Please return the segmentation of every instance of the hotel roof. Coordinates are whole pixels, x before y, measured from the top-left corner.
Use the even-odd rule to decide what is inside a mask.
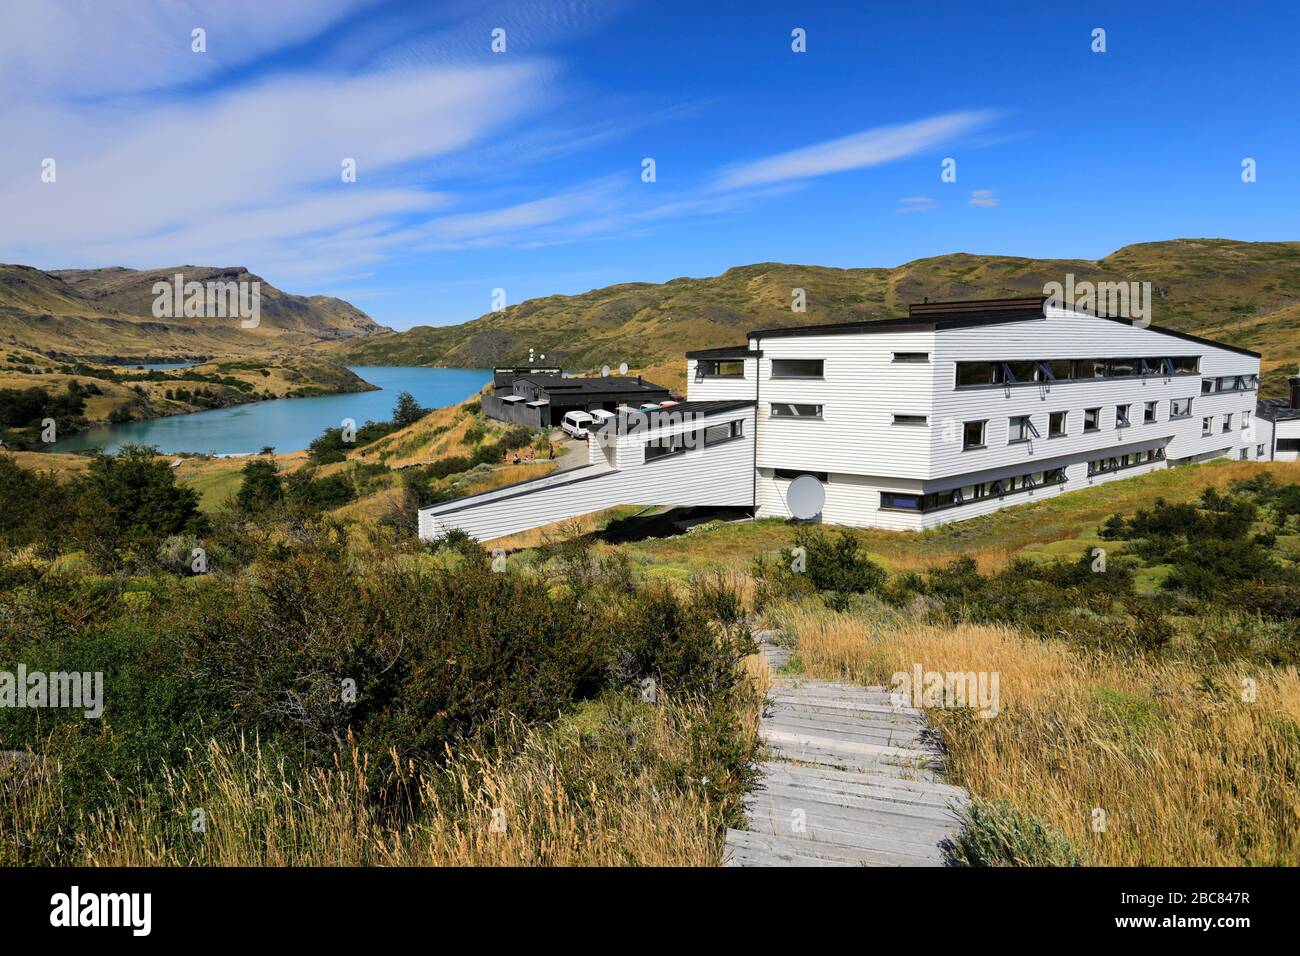
[[[1046,319],[1047,295],[1025,298],[985,299],[911,304],[908,317],[762,329],[748,332],[748,337],[756,339],[884,332],[933,332]],[[1146,324],[1147,330],[1257,358],[1260,353],[1169,328]],[[1128,325],[1136,324],[1133,320],[1075,309],[1074,311]]]

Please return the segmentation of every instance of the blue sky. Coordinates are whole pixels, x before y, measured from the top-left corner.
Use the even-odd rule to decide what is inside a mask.
[[[290,292],[340,294],[393,328],[464,321],[488,311],[496,287],[511,301],[620,283],[708,275],[757,260],[878,267],[953,251],[1094,259],[1129,243],[1200,235],[1256,240],[1300,240],[1300,15],[1286,3],[996,3],[404,2],[396,0],[225,0],[216,2],[4,0],[6,29],[0,44],[0,260],[44,267],[243,265]],[[1242,158],[1256,160],[1258,181],[1242,183]],[[943,159],[956,159],[957,182],[940,181]],[[1091,52],[1093,28],[1106,30],[1106,53]],[[205,29],[207,52],[191,51],[193,28]],[[342,159],[356,159],[356,183],[340,177]],[[806,53],[791,51],[793,29],[806,30]],[[55,182],[40,181],[45,158],[57,161]],[[493,29],[505,30],[506,52],[491,51]],[[642,181],[644,158],[655,160],[655,182]]]

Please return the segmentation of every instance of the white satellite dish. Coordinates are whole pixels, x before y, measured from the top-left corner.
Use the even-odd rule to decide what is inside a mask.
[[[792,481],[787,491],[787,505],[791,513],[795,518],[803,520],[811,519],[822,513],[825,503],[825,489],[821,482],[812,475],[805,474],[799,476]]]
[[[619,375],[626,375],[628,372],[628,366],[626,362],[620,364],[619,369]]]
[[[602,368],[601,373],[602,377],[608,377],[610,374],[610,366],[606,364]]]

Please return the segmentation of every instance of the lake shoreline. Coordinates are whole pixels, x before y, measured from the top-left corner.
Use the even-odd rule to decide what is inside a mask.
[[[454,369],[425,366],[346,366],[367,388],[310,395],[252,400],[218,408],[161,415],[116,424],[100,423],[64,437],[40,451],[65,454],[92,453],[97,450],[114,451],[127,444],[154,445],[162,454],[231,457],[255,455],[264,447],[276,447],[277,454],[304,450],[327,428],[338,428],[350,419],[358,428],[368,421],[388,420],[397,394],[407,390],[427,409],[445,407],[470,399],[492,380],[490,369]]]

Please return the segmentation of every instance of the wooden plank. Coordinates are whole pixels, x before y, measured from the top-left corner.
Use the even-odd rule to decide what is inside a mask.
[[[849,739],[837,735],[832,731],[823,732],[781,729],[763,725],[760,732],[764,741],[775,742],[794,747],[803,746],[824,751],[875,757],[883,761],[909,763],[914,763],[924,766],[936,759],[933,751],[876,743],[863,739]]]
[[[796,783],[783,783],[773,779],[764,781],[762,789],[754,791],[751,797],[778,801],[807,808],[829,808],[848,810],[874,811],[948,826],[958,821],[957,815],[946,805],[897,800],[861,792],[845,792],[829,791]]]
[[[760,765],[760,781],[745,800],[749,830],[726,833],[726,866],[944,865],[942,844],[960,831],[962,810],[970,800],[964,789],[942,782],[943,753],[921,710],[894,704],[888,689],[817,680],[782,674],[775,680],[759,729],[773,759]],[[791,648],[770,644],[774,632],[754,632],[770,664],[782,667],[791,657]]]
[[[966,801],[964,792],[928,782],[922,787],[909,786],[913,782],[865,772],[829,771],[843,775],[844,780],[827,780],[812,776],[800,776],[787,772],[797,765],[772,763],[765,765],[761,787],[782,786],[795,786],[829,795],[859,795],[936,807],[964,806]],[[800,767],[796,769],[815,769]]]

